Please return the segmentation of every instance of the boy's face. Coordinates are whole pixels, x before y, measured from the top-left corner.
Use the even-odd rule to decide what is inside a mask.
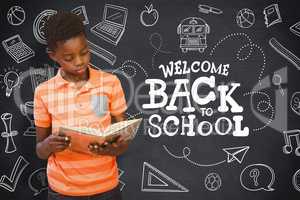
[[[86,70],[90,61],[90,54],[87,42],[84,34],[79,34],[81,35],[76,36],[65,41],[57,42],[57,46],[55,50],[49,53],[50,58],[57,62],[65,73],[66,75],[77,76],[84,76]]]

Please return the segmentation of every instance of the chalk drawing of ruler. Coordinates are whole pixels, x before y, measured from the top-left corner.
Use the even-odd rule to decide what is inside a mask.
[[[281,55],[287,59],[289,61],[299,70],[300,70],[300,59],[294,54],[286,48],[281,44],[280,44],[274,37],[269,40],[269,45],[276,51]]]
[[[112,65],[116,62],[116,56],[108,51],[100,47],[89,41],[87,41],[89,47],[91,52],[92,53],[101,58],[104,59],[104,60]]]

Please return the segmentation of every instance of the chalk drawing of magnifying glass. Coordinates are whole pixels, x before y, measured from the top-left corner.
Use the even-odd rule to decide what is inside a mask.
[[[281,86],[282,80],[281,76],[278,74],[274,74],[272,80],[273,84],[277,86],[278,86],[278,87],[280,90],[281,95],[283,96],[284,94],[284,92]]]

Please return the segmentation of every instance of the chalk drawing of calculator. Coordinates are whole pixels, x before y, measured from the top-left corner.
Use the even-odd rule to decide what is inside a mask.
[[[17,34],[3,41],[2,40],[2,44],[5,49],[10,56],[18,63],[20,63],[34,56],[35,55],[34,51],[23,42],[19,34]]]

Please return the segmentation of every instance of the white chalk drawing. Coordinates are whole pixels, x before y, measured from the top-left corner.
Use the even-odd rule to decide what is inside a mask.
[[[0,83],[1,89],[5,90],[5,96],[9,98],[16,87],[20,88],[23,83],[23,80],[21,79],[21,75],[24,73],[19,70],[19,69],[13,66],[9,67],[5,67],[2,73],[1,75],[0,73]]]
[[[296,142],[297,147],[295,149],[295,154],[296,156],[300,156],[300,139],[299,134],[300,136],[300,130],[298,129],[295,129],[291,130],[283,131],[283,135],[285,144],[283,147],[283,151],[285,154],[289,154],[293,151],[293,147],[291,142],[291,138],[295,136]]]
[[[136,76],[137,72],[137,67],[139,70],[139,72],[142,72],[146,79],[148,77],[148,73],[147,72],[140,64],[133,60],[125,60],[122,65],[118,68],[112,71],[114,72],[111,73],[116,73],[116,71],[120,71],[120,70],[124,73],[125,73],[128,78],[132,78]]]
[[[271,99],[269,95],[267,93],[258,91],[251,91],[253,92],[248,92],[243,94],[243,96],[247,96],[250,95],[251,103],[251,107],[253,107],[253,97],[255,94],[258,95],[262,95],[266,97],[268,99],[266,100],[261,100],[257,103],[256,108],[256,110],[260,112],[260,113],[264,113],[268,111],[269,110],[271,110],[271,112],[270,116],[267,121],[262,127],[254,128],[251,130],[255,131],[259,131],[265,128],[272,123],[274,116],[274,108],[271,103]]]
[[[264,52],[262,48],[258,45],[252,42],[251,38],[246,34],[244,33],[233,33],[226,35],[226,36],[217,42],[211,50],[210,52],[210,56],[213,56],[220,45],[224,43],[226,41],[231,38],[246,38],[248,42],[249,43],[247,43],[239,48],[236,55],[236,59],[240,61],[244,61],[248,59],[252,55],[253,51],[254,48],[258,50],[259,50],[260,54],[263,59],[263,64],[261,65],[261,69],[258,77],[259,81],[260,82],[266,66],[266,57]],[[250,47],[249,52],[245,57],[242,57],[240,56],[243,49],[247,47]]]
[[[30,75],[31,79],[32,91],[34,92],[37,86],[43,82],[47,81],[48,80],[54,76],[54,67],[47,65],[45,63],[44,68],[38,68],[30,67],[29,70]]]
[[[266,191],[274,191],[275,189],[271,187],[274,183],[275,179],[275,174],[273,169],[269,166],[265,164],[259,164],[253,164],[249,165],[243,169],[240,175],[240,182],[243,188],[247,190],[248,191],[253,191],[251,192],[263,190]]]
[[[92,53],[98,57],[104,60],[109,63],[109,64],[114,65],[116,61],[116,56],[110,52],[89,41],[87,41],[91,54]]]
[[[124,174],[124,170],[121,170],[119,167],[118,169],[119,177],[118,175],[119,180],[120,190],[121,192],[123,190],[126,184],[121,180],[120,179],[123,174]]]
[[[278,4],[272,4],[270,5],[265,8],[264,8],[263,12],[264,16],[265,24],[267,28],[275,24],[283,22],[282,21],[282,20],[279,9]]]
[[[154,65],[155,57],[159,54],[157,53],[170,54],[173,52],[162,50],[163,40],[162,36],[158,33],[152,33],[149,38],[149,41],[150,45],[154,50],[154,52],[152,56],[152,61],[151,59],[152,63],[152,69],[154,69]],[[154,41],[155,38],[158,38],[158,45],[156,45],[156,43]]]
[[[10,24],[14,26],[16,26],[20,25],[24,22],[26,18],[26,14],[23,8],[19,6],[13,6],[8,10],[7,15],[7,19],[9,23]]]
[[[180,49],[181,49],[183,53],[185,53],[190,50],[198,50],[202,54],[207,47],[207,36],[210,32],[210,28],[208,24],[201,18],[195,17],[188,17],[190,18],[183,19],[180,23],[177,28],[177,33],[180,37]]]
[[[258,176],[259,178],[260,173],[259,169],[255,168],[253,169],[251,169],[250,173],[249,171],[249,175],[252,179],[253,177],[254,185],[254,186],[258,186],[259,185],[258,180]]]
[[[291,32],[300,37],[300,21],[296,23],[289,28]]]
[[[13,88],[17,87],[20,83],[20,77],[18,73],[14,71],[11,71],[7,72],[4,76],[3,81],[6,87],[6,97],[10,97],[10,96],[12,92]]]
[[[246,154],[250,147],[248,146],[240,146],[242,147],[237,147],[225,148],[221,149],[227,153],[227,163],[232,163],[230,162],[236,161],[240,164],[241,164]]]
[[[297,92],[293,93],[293,94],[290,101],[290,107],[295,114],[300,115],[300,92]]]
[[[10,192],[14,192],[16,188],[16,187],[21,175],[26,167],[30,164],[29,163],[23,156],[19,156],[15,164],[9,177],[5,175],[2,175],[0,181],[0,187],[1,187],[9,191]]]
[[[299,192],[300,192],[300,169],[298,170],[297,170],[293,176],[292,182],[295,189]]]
[[[300,60],[297,56],[282,45],[277,39],[273,37],[269,41],[269,45],[278,53],[285,58],[299,70],[300,70]]]
[[[126,26],[128,11],[128,9],[124,7],[109,4],[105,4],[102,21],[94,26],[90,29],[92,33],[104,40],[116,46],[119,42],[124,33]]]
[[[210,191],[215,191],[219,190],[222,184],[222,181],[220,175],[218,173],[212,172],[213,173],[209,173],[206,177],[204,183],[206,189]]]
[[[23,135],[26,136],[36,136],[36,129],[34,123],[34,117],[33,112],[34,102],[32,101],[28,101],[24,103],[26,104],[20,104],[20,110],[23,116],[24,116],[29,120],[30,124],[30,125],[26,130]]]
[[[33,32],[36,39],[39,43],[46,45],[47,43],[45,35],[45,28],[46,23],[50,16],[51,16],[57,13],[57,10],[47,9],[38,14],[34,21],[33,26]]]
[[[5,153],[9,153],[8,154],[15,152],[17,150],[16,146],[14,142],[14,136],[18,135],[18,131],[14,130],[12,130],[11,124],[13,115],[10,113],[4,113],[1,115],[1,119],[5,126],[5,131],[1,133],[1,137],[6,138],[6,142]]]
[[[170,177],[153,166],[146,162],[144,162],[143,165],[143,171],[142,178],[141,191],[144,192],[189,192],[189,190]]]
[[[246,8],[244,8],[240,10],[239,11],[236,16],[236,21],[237,25],[241,28],[248,28],[252,27],[255,23],[255,16],[254,12],[250,9]]]
[[[216,162],[214,163],[206,164],[202,164],[191,160],[189,157],[191,153],[191,149],[188,147],[184,147],[182,151],[182,156],[177,156],[170,152],[166,145],[163,145],[163,147],[168,154],[175,158],[180,159],[184,159],[188,161],[190,163],[196,166],[201,167],[210,167],[219,165],[228,162],[226,163],[231,163],[235,161],[236,161],[240,164],[242,163],[244,158],[250,147],[248,146],[235,147],[225,148],[221,149],[226,153],[227,157],[227,158],[221,161]]]
[[[198,11],[202,13],[208,14],[211,13],[219,15],[223,13],[223,11],[221,9],[210,6],[209,5],[199,4],[198,7],[199,10]]]
[[[288,96],[286,95],[282,96],[281,93],[282,92],[279,88],[274,90],[269,74],[258,83],[252,88],[252,92],[248,92],[242,95],[245,96],[250,95],[250,107],[252,112],[257,119],[263,122],[264,126],[252,129],[255,131],[259,131],[267,127],[272,128],[281,133],[283,131],[287,130],[288,122],[288,110],[287,112],[288,104]],[[282,80],[281,85],[286,84],[288,80],[288,69],[286,66],[275,71],[274,73],[280,75]],[[275,102],[274,100],[275,109],[272,104],[270,96],[266,93],[267,90],[275,93]],[[282,88],[283,92],[288,95],[288,88]]]
[[[139,113],[132,114],[128,112],[125,112],[125,113],[128,117],[127,116],[128,121],[129,119],[133,119],[137,117],[138,116],[140,116],[144,114],[141,112],[137,112]]]
[[[147,27],[154,26],[157,22],[159,18],[159,11],[158,13],[157,9],[153,9],[153,5],[151,3],[149,7],[145,6],[146,10],[143,10],[140,14],[140,21],[142,24],[143,25]]]
[[[72,10],[71,12],[81,17],[83,24],[85,25],[89,24],[88,15],[87,17],[86,7],[84,6],[79,6],[73,9]]]
[[[29,188],[34,192],[34,196],[36,196],[40,194],[43,191],[48,189],[48,184],[47,177],[46,168],[42,168],[35,170],[29,177],[28,182]]]
[[[274,85],[278,86],[279,89],[282,96],[284,95],[284,92],[281,86],[282,80],[281,76],[278,74],[274,73],[273,76],[272,81]]]
[[[7,53],[18,63],[20,63],[29,59],[35,56],[35,52],[27,45],[23,42],[19,34],[17,34],[8,38],[3,41],[2,40],[2,44]]]

